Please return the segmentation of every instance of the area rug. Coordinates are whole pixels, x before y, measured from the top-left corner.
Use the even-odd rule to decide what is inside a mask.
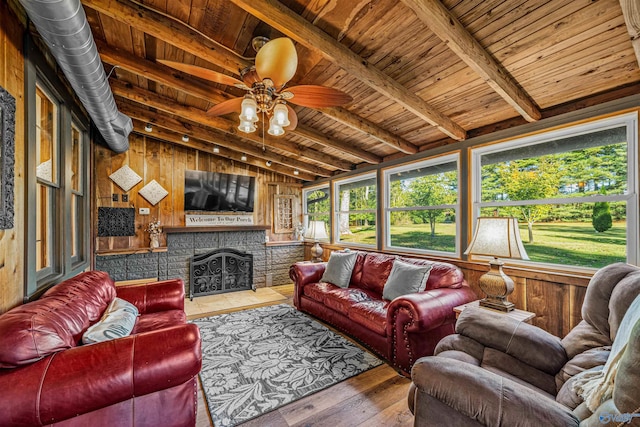
[[[202,338],[203,364],[200,376],[211,417],[216,427],[233,426],[249,420],[308,395],[326,388],[381,364],[380,360],[286,303],[194,320],[191,322],[199,326]]]

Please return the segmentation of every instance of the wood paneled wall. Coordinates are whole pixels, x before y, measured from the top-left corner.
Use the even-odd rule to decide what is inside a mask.
[[[508,298],[517,308],[536,313],[533,324],[559,337],[563,337],[582,320],[581,309],[590,275],[579,275],[560,272],[543,272],[530,269],[512,268],[504,268],[505,272],[515,281],[515,290]],[[478,279],[489,270],[488,264],[456,260],[438,259],[456,265],[461,268],[467,281],[477,295],[479,299],[485,296],[478,286]],[[327,261],[332,250],[339,250],[343,248],[332,245],[322,245],[324,249],[323,258]],[[305,259],[311,259],[311,244],[306,243],[305,248]]]
[[[159,219],[162,226],[185,226],[184,197],[184,178],[186,170],[196,170],[255,176],[256,186],[254,208],[254,224],[272,226],[273,208],[273,195],[278,194],[294,195],[299,202],[301,198],[301,186],[294,179],[266,170],[189,148],[160,141],[145,135],[131,134],[129,138],[130,148],[126,153],[117,154],[102,146],[95,146],[93,171],[95,207],[94,212],[94,229],[95,247],[98,252],[149,247],[149,236],[143,230],[152,219]],[[131,237],[97,237],[97,207],[136,207],[136,235]],[[124,193],[108,176],[126,164],[144,179],[129,191]],[[137,192],[145,185],[154,179],[170,193],[154,207]],[[293,239],[292,233],[275,234],[272,227],[269,237],[271,241],[285,241]],[[150,215],[141,215],[137,213],[139,208],[150,208]],[[122,194],[128,194],[129,202],[122,202]],[[112,194],[118,194],[118,202],[112,202]],[[166,244],[163,236],[160,245]]]
[[[15,157],[14,176],[14,228],[0,231],[0,314],[22,302],[24,295],[24,256],[25,227],[23,202],[25,185],[24,168],[25,137],[24,126],[24,70],[23,39],[24,29],[18,19],[5,1],[0,4],[0,85],[16,99]]]

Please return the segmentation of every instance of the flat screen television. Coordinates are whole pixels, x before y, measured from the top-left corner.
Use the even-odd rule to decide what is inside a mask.
[[[184,199],[186,211],[244,212],[253,212],[254,208],[255,177],[214,172],[186,170],[185,175],[185,194]]]

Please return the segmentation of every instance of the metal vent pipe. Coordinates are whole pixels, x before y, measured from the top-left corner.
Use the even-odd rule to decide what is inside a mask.
[[[115,153],[125,152],[129,147],[128,136],[133,127],[131,119],[118,111],[117,107],[84,11],[79,0],[19,0],[53,55],[98,129],[108,145]]]

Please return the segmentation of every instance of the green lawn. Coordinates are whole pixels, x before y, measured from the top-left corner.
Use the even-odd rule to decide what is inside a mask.
[[[581,266],[598,268],[612,263],[626,260],[626,231],[624,223],[615,223],[611,229],[603,233],[596,233],[590,223],[541,223],[533,225],[534,243],[528,243],[528,234],[526,224],[520,224],[521,236],[530,259],[536,262]],[[455,224],[437,224],[435,236],[431,237],[429,225],[394,225],[391,231],[392,245],[410,248],[428,249],[453,252],[455,248]],[[364,227],[357,230],[351,235],[341,235],[341,241],[375,245],[375,227]]]

